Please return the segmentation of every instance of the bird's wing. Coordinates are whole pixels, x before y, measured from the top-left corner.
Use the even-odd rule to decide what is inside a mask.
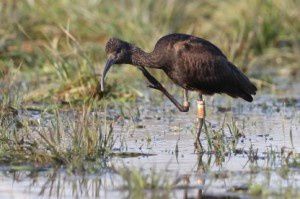
[[[198,81],[204,84],[208,88],[210,92],[225,93],[233,97],[240,97],[248,101],[252,101],[253,99],[251,95],[256,94],[256,88],[244,74],[234,65],[228,61],[220,57],[212,61],[198,65],[199,71],[198,69],[197,77]]]
[[[165,57],[166,60],[170,60],[170,62],[166,64],[165,71],[172,80],[185,88],[202,91],[207,94],[220,93],[226,93],[233,97],[241,97],[248,101],[252,101],[251,94],[255,94],[256,88],[242,72],[235,66],[227,60],[227,58],[221,50],[215,45],[204,39],[193,36],[192,35],[180,34],[175,33],[163,37],[157,42],[154,50],[158,54],[166,50],[167,53],[162,53]]]
[[[199,89],[205,91],[209,94],[218,93],[226,93],[234,97],[241,97],[248,101],[252,101],[251,94],[255,94],[256,88],[250,81],[236,66],[229,62],[223,53],[216,47],[198,40],[189,40],[187,41],[177,42],[174,46],[176,53],[177,61],[176,65],[181,66],[187,75],[187,77],[195,77],[189,80],[191,87]]]
[[[173,44],[173,48],[174,48],[176,53],[180,53],[183,51],[191,53],[194,53],[201,54],[201,56],[205,56],[209,57],[214,56],[219,56],[223,57],[227,59],[226,57],[220,49],[216,46],[207,40],[196,37],[190,36],[190,37],[184,40],[180,40],[176,42]]]
[[[174,33],[162,37],[158,40],[155,46],[154,51],[156,51],[161,52],[161,51],[166,49],[169,51],[174,51],[174,49],[178,51],[187,49],[191,48],[193,49],[197,49],[198,52],[204,52],[209,53],[215,55],[226,57],[219,48],[210,42],[204,39],[190,35],[184,34]]]

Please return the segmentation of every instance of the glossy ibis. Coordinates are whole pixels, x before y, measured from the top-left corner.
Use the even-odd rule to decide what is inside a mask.
[[[199,99],[197,102],[198,112],[197,116],[199,121],[198,130],[195,144],[201,146],[200,139],[200,135],[205,116],[205,104],[202,95],[211,95],[217,93],[224,93],[234,98],[239,97],[249,102],[253,100],[251,95],[255,95],[257,89],[250,81],[234,64],[230,62],[221,50],[207,40],[190,35],[182,34],[171,34],[163,37],[158,40],[153,51],[149,53],[145,52],[138,47],[134,45],[116,38],[112,38],[107,42],[105,51],[109,57],[103,71],[101,83],[101,90],[104,91],[104,79],[107,73],[113,64],[129,64],[137,66],[150,83],[149,87],[160,91],[169,98],[172,102],[180,111],[185,112],[189,111],[188,91],[197,91],[199,94]],[[183,95],[184,99],[181,105],[144,67],[159,69],[163,70],[170,79],[176,84],[184,89]]]

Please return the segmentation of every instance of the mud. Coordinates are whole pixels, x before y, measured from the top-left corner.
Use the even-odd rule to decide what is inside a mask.
[[[139,102],[128,117],[122,117],[117,110],[109,110],[107,118],[118,118],[113,130],[119,137],[118,142],[114,150],[116,154],[109,160],[108,165],[118,168],[124,167],[141,169],[144,173],[149,173],[153,170],[167,174],[171,179],[179,179],[170,196],[176,198],[199,198],[203,196],[220,198],[224,197],[241,198],[250,198],[254,196],[250,185],[261,184],[270,190],[268,197],[284,194],[281,190],[286,188],[293,189],[293,194],[297,193],[300,186],[300,167],[285,164],[291,153],[295,155],[300,152],[300,88],[298,84],[283,92],[274,94],[258,94],[253,103],[248,103],[241,100],[233,100],[220,96],[206,98],[207,111],[206,124],[212,140],[215,139],[213,131],[219,132],[223,125],[223,135],[221,143],[226,147],[224,151],[209,147],[207,135],[203,132],[201,138],[204,150],[202,154],[194,151],[194,143],[196,127],[195,108],[194,102],[189,113],[179,113],[169,102],[143,103]],[[14,171],[9,167],[2,167],[0,177],[0,198],[7,198],[20,197],[25,198],[43,198],[47,197],[58,198],[87,198],[91,197],[110,198],[128,197],[129,191],[122,189],[122,179],[114,172],[109,169],[100,173],[90,175],[70,176],[63,170],[46,169],[45,171]],[[22,117],[30,118],[32,125],[39,123],[39,111],[28,110]],[[237,139],[231,134],[227,124],[232,128],[233,122],[241,134]],[[152,192],[148,190],[150,198]]]

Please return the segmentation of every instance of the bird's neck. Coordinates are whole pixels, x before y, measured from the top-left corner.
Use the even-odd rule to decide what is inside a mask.
[[[131,50],[131,64],[139,66],[154,68],[161,68],[162,66],[160,62],[161,58],[161,56],[160,56],[154,51],[150,53],[145,52],[141,49],[137,47],[134,46]]]

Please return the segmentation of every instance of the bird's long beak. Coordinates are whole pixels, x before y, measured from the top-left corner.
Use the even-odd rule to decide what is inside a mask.
[[[104,80],[107,73],[111,67],[115,62],[115,56],[111,55],[110,55],[107,61],[102,73],[101,84],[101,90],[103,93],[104,89]]]

